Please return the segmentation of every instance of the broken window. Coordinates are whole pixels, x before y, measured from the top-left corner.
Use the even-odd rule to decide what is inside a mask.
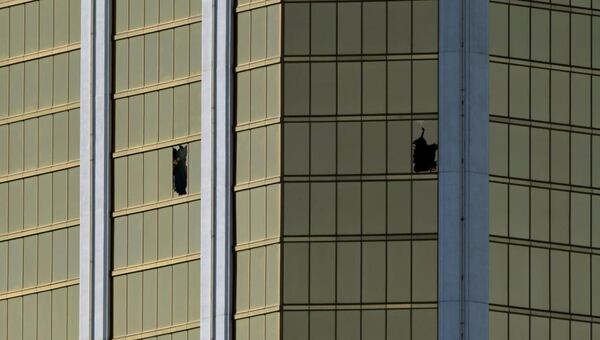
[[[182,195],[187,194],[187,146],[181,145],[177,147],[173,147],[172,151],[173,173],[173,189],[177,194]]]
[[[434,143],[429,145],[424,137],[425,130],[426,129],[422,128],[422,132],[420,137],[413,141],[414,150],[413,151],[413,160],[414,168],[413,168],[415,172],[432,172],[437,171],[436,153],[438,149],[438,145]]]

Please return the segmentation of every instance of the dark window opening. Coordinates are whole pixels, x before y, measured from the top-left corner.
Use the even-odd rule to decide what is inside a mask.
[[[413,141],[414,150],[413,153],[413,160],[414,168],[413,168],[415,172],[432,172],[437,171],[436,153],[438,149],[438,145],[434,143],[429,145],[424,137],[425,130],[426,129],[422,128],[422,132],[420,137]]]
[[[177,194],[182,195],[188,194],[187,193],[187,146],[180,145],[179,147],[173,147],[172,151],[173,167],[173,189]]]

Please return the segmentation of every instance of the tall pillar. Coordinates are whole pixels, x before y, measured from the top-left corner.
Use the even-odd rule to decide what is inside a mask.
[[[440,188],[439,309],[440,340],[453,339],[485,339],[488,335],[488,132],[488,59],[487,0],[454,0],[440,2]]]

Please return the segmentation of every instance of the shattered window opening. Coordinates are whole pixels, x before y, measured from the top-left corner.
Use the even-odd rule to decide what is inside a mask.
[[[181,145],[178,148],[174,146],[172,150],[173,166],[173,190],[179,195],[186,195],[188,183],[187,182],[187,146]]]
[[[422,128],[422,132],[420,137],[413,141],[414,150],[413,155],[414,172],[433,172],[437,171],[437,167],[436,154],[439,146],[435,143],[429,145],[424,137],[425,130],[426,129]]]

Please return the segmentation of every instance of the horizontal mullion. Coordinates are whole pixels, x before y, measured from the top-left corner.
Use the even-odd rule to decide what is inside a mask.
[[[560,64],[526,59],[522,59],[495,55],[490,55],[490,62],[499,63],[510,65],[521,66],[540,69],[559,71],[574,73],[578,74],[593,75],[600,76],[600,69],[589,67],[590,68],[569,65],[565,64]]]
[[[14,239],[27,237],[28,236],[42,234],[48,232],[64,229],[80,225],[80,218],[68,220],[40,226],[33,227],[0,235],[0,242],[2,242]]]
[[[173,198],[152,203],[135,206],[122,209],[113,212],[112,217],[114,218],[127,215],[153,210],[165,207],[177,205],[177,204],[193,202],[193,201],[200,200],[200,193],[196,193],[194,194],[190,194],[186,196],[181,197]]]
[[[44,116],[60,112],[80,108],[80,102],[78,101],[68,103],[62,104],[38,110],[32,111],[27,112],[3,118],[0,119],[0,126],[9,124],[34,118],[38,118]]]
[[[118,158],[131,155],[160,149],[179,145],[193,142],[201,140],[201,133],[190,135],[173,139],[155,143],[151,144],[146,144],[138,147],[123,149],[124,150],[115,151],[112,156],[114,159]]]
[[[260,8],[282,3],[282,1],[280,0],[261,0],[257,1],[252,1],[246,4],[238,5],[235,10],[237,14],[238,13]]]
[[[201,22],[203,18],[200,16],[195,16],[191,17],[185,18],[171,21],[143,27],[130,30],[118,33],[113,36],[115,41],[129,38],[133,37],[147,34],[160,31],[179,27]]]
[[[119,268],[112,271],[112,277],[138,272],[149,270],[172,265],[194,261],[200,259],[200,253],[192,253],[194,254],[189,254],[155,261],[151,262],[147,262],[140,264],[124,267]]]
[[[43,285],[16,290],[3,293],[0,293],[0,300],[4,300],[28,295],[33,294],[44,292],[75,285],[79,284],[79,277],[74,279],[62,280],[62,281],[45,284]]]
[[[13,173],[6,175],[0,176],[0,183],[3,183],[12,181],[50,173],[79,167],[80,163],[78,159],[74,161],[65,162],[48,166],[41,167],[34,169]]]
[[[68,52],[74,51],[80,49],[81,45],[78,41],[77,43],[72,43],[61,46],[34,52],[2,60],[0,60],[0,67],[3,67],[28,61],[42,58],[50,56],[62,54]]]
[[[590,194],[595,195],[600,195],[600,188],[590,187],[585,187],[566,184],[555,182],[545,181],[541,181],[529,179],[521,178],[514,178],[506,176],[501,176],[489,174],[490,182],[502,184],[507,184],[525,186],[529,186],[535,188],[549,189],[562,191],[566,191],[574,193]]]
[[[160,328],[158,328],[153,330],[135,333],[131,333],[123,336],[112,337],[113,340],[124,340],[145,339],[151,337],[156,337],[162,335],[184,331],[189,330],[200,327],[200,322],[198,321],[189,322]]]
[[[140,87],[132,89],[123,90],[118,92],[113,95],[113,99],[118,99],[146,93],[151,92],[157,91],[168,88],[193,83],[201,80],[201,75],[192,75],[187,77],[171,80],[164,82],[154,84]]]

